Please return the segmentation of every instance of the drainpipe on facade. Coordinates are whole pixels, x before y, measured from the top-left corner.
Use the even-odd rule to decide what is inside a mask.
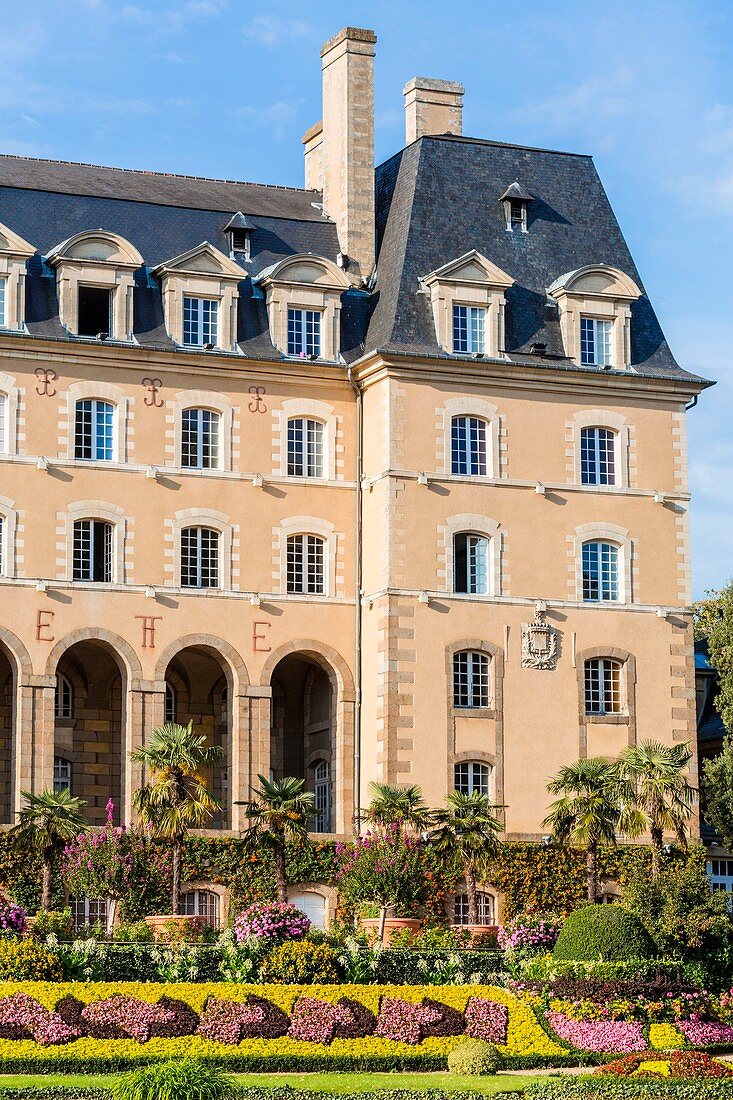
[[[361,767],[361,724],[362,668],[361,646],[362,638],[362,445],[362,392],[360,386],[354,381],[352,367],[347,367],[347,378],[356,396],[356,505],[355,528],[355,698],[354,731],[354,831],[359,836],[361,824],[360,803]]]

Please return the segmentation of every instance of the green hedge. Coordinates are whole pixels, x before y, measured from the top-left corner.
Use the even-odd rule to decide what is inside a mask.
[[[538,1084],[528,1085],[525,1094],[528,1100],[595,1100],[599,1097],[611,1097],[615,1100],[660,1100],[665,1097],[671,1100],[722,1100],[733,1097],[733,1079],[723,1080],[717,1079],[688,1080],[665,1078],[655,1079],[566,1077],[562,1078],[550,1078]]]
[[[605,961],[651,958],[657,953],[650,936],[639,918],[618,905],[587,905],[577,910],[568,917],[563,926],[555,946],[553,955],[555,959],[582,961],[607,960]]]

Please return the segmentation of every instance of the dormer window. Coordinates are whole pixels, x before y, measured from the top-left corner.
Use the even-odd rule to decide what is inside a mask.
[[[133,337],[133,295],[134,273],[143,263],[143,258],[134,246],[118,235],[101,230],[80,233],[52,249],[47,258],[49,265],[56,270],[60,320],[73,335],[130,342]]]
[[[272,343],[283,354],[305,359],[316,358],[333,361],[340,357],[340,322],[341,296],[350,286],[349,280],[341,269],[331,261],[308,253],[290,257],[263,271],[256,280],[265,292]]]
[[[35,248],[0,222],[0,329],[23,330],[25,320],[25,285],[26,261],[36,252]]]
[[[590,368],[627,370],[632,361],[631,320],[631,306],[641,295],[641,290],[627,274],[606,265],[595,265],[569,272],[557,279],[548,289],[548,294],[558,302],[560,313],[560,323],[566,355],[576,363]]]
[[[217,341],[219,300],[192,297],[183,295],[183,345],[191,347],[217,347]]]
[[[288,308],[288,354],[301,357],[316,358],[320,357],[321,339],[321,311],[292,308]]]
[[[528,208],[534,197],[522,187],[516,180],[505,191],[500,198],[503,207],[507,232],[528,233]]]
[[[158,266],[153,273],[161,281],[166,327],[172,340],[183,347],[209,350],[218,349],[230,351],[236,348],[238,283],[246,277],[243,269],[208,242],[203,242],[195,248]]]
[[[233,216],[225,227],[224,231],[227,237],[229,245],[229,254],[232,259],[247,261],[251,260],[251,237],[256,227],[241,211]]]
[[[510,276],[474,250],[427,275],[420,280],[421,287],[429,294],[438,342],[445,351],[455,354],[498,357],[504,354],[505,334],[505,290],[515,282]]]

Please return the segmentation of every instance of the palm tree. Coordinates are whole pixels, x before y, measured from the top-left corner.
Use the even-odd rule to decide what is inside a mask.
[[[37,794],[21,791],[25,804],[20,810],[18,824],[11,830],[15,843],[21,851],[28,852],[30,848],[40,854],[43,869],[40,904],[44,911],[50,910],[53,874],[56,861],[66,846],[88,827],[82,812],[86,802],[73,796],[65,789],[58,792],[47,790]]]
[[[205,736],[193,733],[192,721],[186,726],[171,722],[155,728],[148,743],[132,752],[131,759],[149,769],[154,781],[144,785],[134,793],[133,804],[142,822],[151,824],[156,835],[171,841],[173,862],[172,889],[172,910],[175,916],[180,913],[181,869],[184,842],[189,828],[202,828],[221,805],[209,791],[202,773],[205,769],[221,764],[225,758],[220,746],[205,746]]]
[[[598,885],[598,849],[601,844],[615,844],[618,832],[632,833],[638,830],[638,816],[628,808],[632,805],[633,793],[628,784],[621,780],[615,764],[603,757],[578,760],[575,764],[563,766],[548,785],[548,792],[562,796],[552,804],[543,825],[551,827],[554,841],[583,849],[586,853],[587,897],[590,903],[597,901]]]
[[[494,806],[487,795],[476,790],[469,794],[453,791],[446,798],[447,808],[435,812],[436,828],[431,838],[436,850],[457,857],[461,862],[466,886],[468,905],[468,924],[478,924],[477,880],[481,869],[500,849],[499,835],[504,827],[494,812],[501,807]]]
[[[366,821],[372,824],[390,825],[399,824],[420,832],[429,828],[433,821],[433,813],[424,801],[421,788],[416,785],[393,786],[385,783],[371,782],[369,786],[372,799],[364,815]]]
[[[687,845],[686,827],[691,816],[698,793],[684,773],[692,757],[688,742],[668,747],[655,741],[645,741],[624,751],[617,765],[619,777],[632,786],[634,805],[641,817],[639,832],[645,827],[650,831],[652,845],[651,877],[657,877],[661,871],[664,833],[674,833],[683,848]]]
[[[259,774],[260,787],[253,790],[254,799],[236,804],[244,806],[250,822],[244,837],[252,847],[263,845],[272,850],[277,901],[287,902],[287,890],[286,853],[288,843],[308,841],[308,818],[315,812],[315,797],[313,793],[306,791],[304,781],[294,777],[286,777],[282,779],[267,779]]]

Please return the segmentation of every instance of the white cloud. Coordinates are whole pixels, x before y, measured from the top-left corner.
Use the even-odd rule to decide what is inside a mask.
[[[243,28],[243,35],[269,47],[281,46],[289,40],[306,39],[316,38],[314,28],[301,21],[280,18],[268,15],[259,15]]]

